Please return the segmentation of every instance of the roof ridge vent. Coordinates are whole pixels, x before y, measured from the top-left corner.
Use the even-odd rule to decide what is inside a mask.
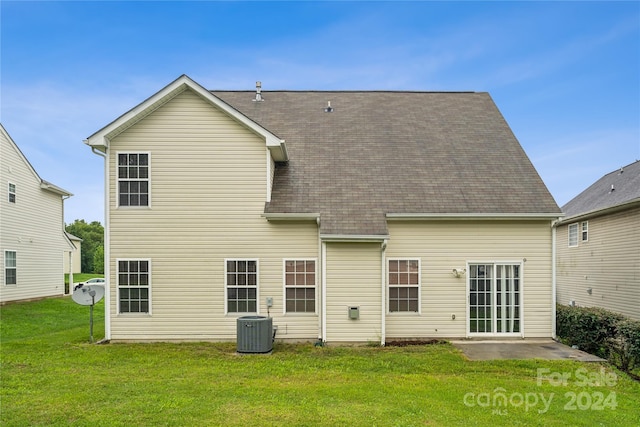
[[[261,93],[261,81],[257,81],[256,84],[256,94],[254,99],[252,100],[255,102],[262,102],[263,100]]]
[[[333,112],[334,109],[331,106],[331,102],[329,101],[327,102],[327,106],[324,110],[325,113],[329,113]]]

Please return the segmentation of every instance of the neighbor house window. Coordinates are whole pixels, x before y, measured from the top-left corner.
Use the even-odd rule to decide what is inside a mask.
[[[225,271],[227,300],[227,313],[253,313],[257,312],[258,267],[257,260],[226,260]]]
[[[389,312],[419,312],[420,269],[420,261],[417,259],[393,259],[388,261],[388,288]]]
[[[8,183],[8,199],[9,203],[16,203],[16,185],[12,183]]]
[[[150,309],[150,260],[118,260],[117,263],[118,268],[117,275],[119,298],[119,313],[149,313]]]
[[[316,307],[315,301],[316,287],[316,264],[315,260],[284,260],[285,296],[285,308],[286,312],[299,312],[315,313]]]
[[[583,242],[588,241],[588,221],[585,221],[581,223],[581,239]]]
[[[15,251],[5,251],[5,285],[17,285],[17,256]]]
[[[576,223],[574,224],[570,224],[568,227],[568,246],[570,247],[574,247],[578,245],[578,224]]]
[[[149,153],[118,153],[118,206],[149,206]]]

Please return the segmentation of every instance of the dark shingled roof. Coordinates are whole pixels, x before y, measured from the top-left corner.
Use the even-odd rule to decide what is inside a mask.
[[[629,202],[640,198],[640,160],[605,175],[561,208],[567,217],[571,217],[598,210],[609,208]]]
[[[265,213],[321,213],[321,234],[360,235],[388,235],[385,213],[441,214],[512,214],[561,213],[557,205],[488,93],[397,92],[379,91],[263,91],[263,102],[254,102],[255,92],[239,91],[211,91],[217,96],[246,116],[286,141],[290,161],[277,165],[271,202],[265,207]],[[324,112],[329,100],[334,112]]]

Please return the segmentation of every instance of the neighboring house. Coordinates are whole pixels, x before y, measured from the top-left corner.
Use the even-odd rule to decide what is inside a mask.
[[[596,306],[620,313],[640,321],[640,160],[604,176],[565,205],[563,209],[566,216],[557,226],[557,294],[559,303],[591,307]]]
[[[72,272],[70,273],[76,274],[81,273],[81,251],[82,239],[67,232],[65,232],[68,239],[73,243],[74,249],[69,249],[71,250],[65,252],[64,263],[64,272],[67,273]]]
[[[0,125],[1,159],[0,183],[3,189],[0,202],[0,248],[2,267],[0,287],[0,302],[39,298],[65,294],[63,260],[65,251],[74,250],[73,245],[64,233],[63,201],[73,194],[40,178],[36,172],[2,125]]]
[[[488,94],[372,91],[260,91],[209,91],[184,75],[84,141],[106,160],[106,338],[114,340],[235,340],[237,317],[256,314],[272,316],[278,339],[335,342],[384,342],[390,339],[437,337],[550,337],[554,335],[554,312],[552,224],[562,213]]]

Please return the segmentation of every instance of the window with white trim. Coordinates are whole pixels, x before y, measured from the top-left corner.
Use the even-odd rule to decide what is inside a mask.
[[[16,251],[5,251],[5,258],[4,262],[5,268],[5,285],[17,285],[17,255]]]
[[[149,313],[150,309],[150,260],[117,260],[117,279],[118,293],[119,313]]]
[[[299,313],[303,312],[310,313],[315,313],[316,309],[316,264],[315,260],[306,260],[284,260],[284,267],[285,293],[285,311],[288,313],[295,312]]]
[[[578,225],[579,224],[575,223],[574,224],[570,224],[568,227],[568,245],[569,247],[573,247],[578,246]]]
[[[583,221],[581,224],[581,241],[585,242],[588,241],[588,221]]]
[[[225,281],[227,308],[227,313],[257,313],[257,307],[258,271],[258,260],[244,260],[228,259],[225,263]]]
[[[118,153],[118,206],[149,206],[149,187],[150,183],[149,174],[149,153]]]
[[[16,185],[13,183],[8,183],[8,199],[9,203],[16,203]]]
[[[388,262],[388,302],[389,312],[419,312],[420,269],[420,259],[390,259]]]

